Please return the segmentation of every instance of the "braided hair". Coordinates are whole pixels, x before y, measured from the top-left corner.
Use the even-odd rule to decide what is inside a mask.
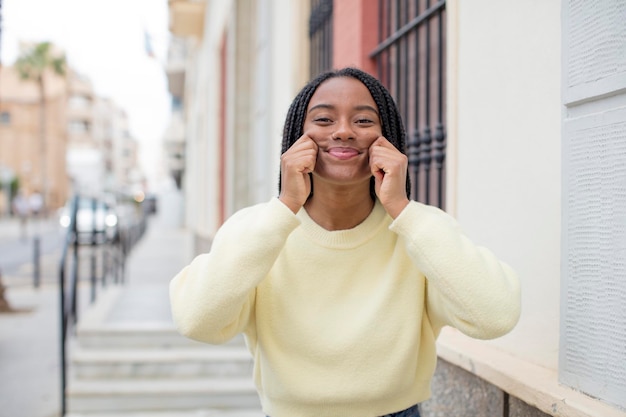
[[[319,86],[326,80],[337,77],[350,77],[358,80],[366,86],[376,104],[381,121],[382,135],[402,153],[406,155],[406,134],[400,113],[391,95],[381,82],[369,74],[356,68],[348,67],[339,70],[329,71],[319,75],[304,86],[294,99],[288,111],[284,125],[281,154],[286,152],[302,135],[308,106],[311,98]],[[410,197],[410,179],[407,171],[406,186],[406,194]],[[374,179],[372,178],[370,186],[370,192],[375,198],[374,185]],[[280,176],[279,178],[279,193],[281,188]]]

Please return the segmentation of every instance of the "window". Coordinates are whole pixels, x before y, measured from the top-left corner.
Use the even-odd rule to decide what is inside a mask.
[[[70,133],[87,133],[89,129],[89,125],[87,122],[83,121],[70,121],[68,125],[68,129]]]
[[[309,36],[311,44],[310,51],[310,75],[313,77],[332,68],[332,56],[333,52],[332,43],[333,35],[332,31],[333,21],[333,0],[311,0],[311,13],[309,21]]]
[[[70,107],[75,108],[88,108],[91,103],[88,97],[81,95],[74,95],[76,96],[72,96],[69,100],[69,103]]]

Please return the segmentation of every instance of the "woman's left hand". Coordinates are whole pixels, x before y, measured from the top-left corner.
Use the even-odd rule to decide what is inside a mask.
[[[407,157],[385,138],[381,136],[374,141],[369,149],[369,162],[371,171],[375,179],[375,193],[389,215],[395,219],[406,206],[409,202],[406,192],[406,181],[408,161]]]

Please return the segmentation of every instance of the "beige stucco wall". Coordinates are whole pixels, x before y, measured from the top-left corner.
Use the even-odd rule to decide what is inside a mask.
[[[449,210],[456,216],[465,232],[476,242],[488,247],[518,271],[522,285],[522,316],[518,325],[512,333],[491,343],[529,361],[554,369],[557,365],[558,339],[560,260],[560,142],[561,133],[560,78],[560,0],[515,1],[475,0],[470,2],[454,0],[448,3],[450,39],[449,52],[449,163],[448,192]]]

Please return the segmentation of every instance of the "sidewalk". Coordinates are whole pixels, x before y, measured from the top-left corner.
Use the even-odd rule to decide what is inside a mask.
[[[54,214],[52,214],[46,218],[41,219],[37,218],[29,218],[24,226],[21,223],[19,218],[15,216],[11,217],[6,216],[0,217],[0,244],[10,241],[15,241],[20,240],[24,235],[27,239],[31,239],[38,232],[46,232],[51,230],[58,229],[58,217]]]
[[[56,283],[60,253],[42,266],[42,286],[38,289],[24,286],[7,289],[7,298],[12,308],[17,309],[16,313],[0,314],[0,417],[57,417],[60,409],[59,332],[58,288]],[[190,236],[185,230],[168,226],[158,215],[149,219],[147,232],[128,256],[126,271],[126,282],[121,288],[121,294],[109,320],[154,321],[171,320],[168,293],[168,283],[175,274],[190,261]],[[88,302],[89,287],[85,281],[80,288],[81,312],[85,309]],[[8,223],[4,223],[4,230],[20,231]],[[27,264],[18,274],[29,274],[29,268]],[[8,277],[9,281],[20,277]]]

